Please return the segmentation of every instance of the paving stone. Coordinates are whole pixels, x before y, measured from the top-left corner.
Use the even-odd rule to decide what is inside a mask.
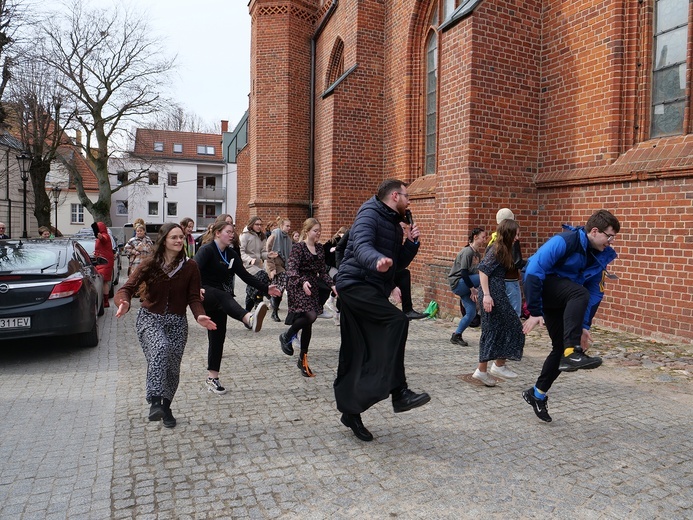
[[[180,423],[173,430],[148,421],[144,390],[145,362],[133,328],[136,309],[118,321],[110,308],[101,320],[101,343],[96,349],[78,349],[66,343],[30,351],[16,347],[0,351],[0,518],[6,518],[417,518],[513,517],[534,518],[684,518],[693,506],[693,459],[693,392],[691,350],[687,345],[663,344],[597,329],[592,334],[606,361],[598,370],[561,375],[550,392],[553,423],[540,423],[520,394],[534,382],[550,346],[544,330],[529,335],[523,361],[511,364],[519,379],[488,388],[472,383],[468,377],[476,366],[479,329],[464,332],[470,348],[453,347],[448,340],[454,325],[444,320],[411,322],[406,362],[409,386],[432,394],[431,404],[404,414],[393,414],[389,400],[378,404],[362,415],[376,439],[364,444],[339,422],[332,389],[338,361],[339,329],[331,320],[319,320],[314,326],[310,363],[318,377],[302,378],[292,358],[281,353],[276,336],[287,327],[267,321],[255,335],[230,318],[220,377],[230,392],[220,397],[205,391],[206,333],[189,318],[189,335],[173,410]],[[36,381],[31,387],[15,384],[20,377]]]

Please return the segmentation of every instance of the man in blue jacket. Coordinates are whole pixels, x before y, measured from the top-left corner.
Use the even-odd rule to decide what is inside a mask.
[[[406,315],[389,301],[390,294],[399,300],[399,291],[395,284],[396,272],[407,267],[419,250],[419,230],[414,222],[405,241],[402,225],[409,202],[406,184],[398,180],[386,180],[380,186],[377,194],[362,205],[350,230],[345,252],[336,279],[336,286],[341,304],[341,342],[338,371],[334,386],[337,408],[342,413],[341,422],[352,430],[356,437],[364,441],[371,441],[374,437],[363,425],[360,414],[376,403],[391,395],[394,413],[404,412],[423,405],[431,400],[427,393],[416,394],[407,387],[404,367],[404,352],[407,339],[409,321]]]
[[[546,359],[535,386],[524,391],[523,397],[533,408],[536,415],[542,420],[548,422],[552,420],[548,412],[548,398],[546,394],[561,371],[570,372],[580,369],[594,369],[602,364],[602,358],[589,356],[585,353],[591,342],[590,327],[604,293],[604,280],[607,274],[607,266],[618,256],[610,245],[621,228],[618,219],[607,210],[599,210],[591,216],[584,227],[563,226],[566,231],[551,238],[528,260],[524,277],[524,291],[530,315],[522,328],[526,335],[538,324],[545,323],[552,343],[552,350]]]

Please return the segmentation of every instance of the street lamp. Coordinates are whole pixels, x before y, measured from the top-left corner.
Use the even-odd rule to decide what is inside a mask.
[[[53,196],[55,207],[55,235],[59,234],[58,233],[58,207],[59,197],[61,192],[61,188],[57,185],[53,187],[51,191]]]
[[[32,157],[30,153],[24,150],[21,154],[16,156],[19,164],[20,173],[20,177],[23,183],[23,231],[22,238],[28,238],[27,229],[27,204],[26,200],[27,188],[27,182],[29,178],[29,173],[32,161]]]

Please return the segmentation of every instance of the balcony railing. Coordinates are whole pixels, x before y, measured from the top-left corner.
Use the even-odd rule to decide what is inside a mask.
[[[210,200],[225,200],[226,196],[226,189],[222,187],[208,186],[204,188],[197,188],[197,199]]]
[[[206,230],[209,225],[214,223],[216,219],[216,217],[206,217],[200,216],[198,215],[195,222],[196,227],[199,231],[204,229]]]

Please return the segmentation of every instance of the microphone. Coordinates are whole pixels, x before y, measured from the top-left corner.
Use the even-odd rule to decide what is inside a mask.
[[[410,226],[411,226],[414,224],[414,220],[411,212],[408,208],[406,211],[405,209],[405,219]]]

